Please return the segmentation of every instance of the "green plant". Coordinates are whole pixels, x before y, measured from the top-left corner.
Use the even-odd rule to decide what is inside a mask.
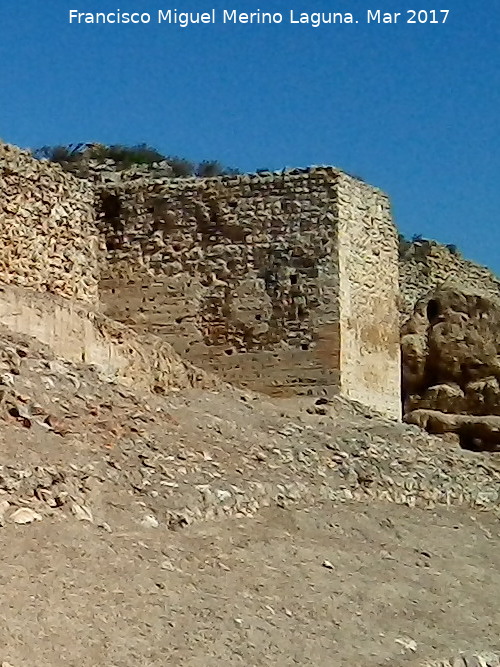
[[[89,162],[96,162],[101,164],[109,161],[113,162],[117,169],[125,170],[135,165],[141,165],[150,166],[156,163],[165,161],[171,168],[174,177],[214,177],[226,175],[237,175],[241,173],[238,169],[223,166],[218,160],[205,160],[199,163],[195,163],[178,156],[166,156],[155,148],[144,143],[129,146],[121,144],[106,145],[97,143],[81,143],[77,144],[50,146],[44,146],[31,151],[34,157],[38,159],[45,159],[60,164],[64,169],[82,176],[89,176]]]
[[[457,246],[453,244],[447,244],[446,247],[450,253],[456,256],[460,256],[461,253],[460,252]]]
[[[38,159],[44,159],[64,165],[65,164],[77,162],[81,155],[79,150],[79,146],[76,147],[59,145],[57,146],[44,146],[33,151],[32,154]]]
[[[200,162],[196,169],[196,175],[200,177],[210,178],[211,177],[215,177],[223,175],[225,171],[223,166],[217,161],[205,161]]]
[[[143,143],[130,147],[118,144],[109,146],[95,145],[89,148],[84,154],[92,159],[103,162],[108,159],[113,160],[120,168],[125,169],[136,164],[143,164],[148,165],[165,160],[165,156],[154,148]]]
[[[175,157],[167,157],[166,160],[172,169],[174,176],[179,177],[185,177],[194,176],[195,168],[193,163],[185,159],[174,156]]]

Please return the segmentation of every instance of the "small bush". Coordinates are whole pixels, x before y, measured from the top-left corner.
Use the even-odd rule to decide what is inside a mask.
[[[195,167],[193,163],[185,159],[177,157],[167,157],[166,159],[168,163],[172,169],[174,176],[179,177],[186,177],[193,176],[195,171]]]
[[[80,148],[80,144],[75,147],[59,145],[57,146],[44,146],[32,152],[37,159],[45,159],[63,165],[76,162],[81,158]]]
[[[145,144],[140,144],[130,147],[117,144],[109,146],[97,145],[93,146],[86,151],[85,155],[91,159],[103,162],[108,159],[113,160],[121,169],[125,169],[137,164],[151,165],[154,163],[165,160],[165,156],[155,149]]]
[[[450,253],[456,256],[460,256],[460,252],[457,246],[453,244],[447,244],[446,247]]]
[[[225,172],[224,167],[217,161],[209,161],[205,160],[198,165],[196,169],[196,175],[200,177],[207,178],[215,177],[223,175]]]
[[[68,145],[46,146],[32,150],[32,155],[38,159],[45,159],[60,164],[65,170],[70,171],[82,177],[89,176],[89,162],[104,163],[109,160],[113,162],[118,170],[125,170],[135,165],[149,166],[164,161],[170,165],[174,177],[214,177],[226,175],[237,175],[241,173],[238,169],[223,166],[218,160],[205,160],[199,163],[195,163],[179,156],[166,156],[155,148],[144,143],[130,146],[120,144],[106,145],[95,143],[81,143]]]

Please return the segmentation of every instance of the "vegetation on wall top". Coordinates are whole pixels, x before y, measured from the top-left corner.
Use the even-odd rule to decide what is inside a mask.
[[[398,236],[399,242],[399,255],[401,259],[405,259],[410,255],[423,259],[425,258],[431,248],[443,245],[434,240],[424,239],[420,234],[413,235],[411,239],[406,238],[401,232]],[[446,244],[445,246],[452,255],[461,256],[460,252],[456,245],[452,244]]]
[[[130,146],[118,144],[111,145],[93,144],[85,143],[72,145],[44,146],[32,151],[33,156],[38,159],[45,159],[59,164],[66,170],[84,176],[88,170],[89,162],[101,164],[112,161],[119,170],[131,168],[136,165],[153,165],[165,162],[172,170],[172,175],[176,177],[196,176],[201,177],[213,177],[240,173],[235,169],[223,166],[218,160],[206,160],[196,163],[177,156],[168,156],[164,155],[154,148],[145,144]]]

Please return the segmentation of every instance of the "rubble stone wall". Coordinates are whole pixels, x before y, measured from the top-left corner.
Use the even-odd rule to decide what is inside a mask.
[[[91,186],[65,173],[58,166],[33,159],[29,153],[0,142],[0,283],[29,287],[42,292],[48,292],[89,302],[96,302],[98,298],[99,247],[93,204],[93,192]]]
[[[423,241],[415,243],[401,258],[399,270],[400,276],[400,309],[403,324],[412,314],[417,302],[429,295],[437,288],[463,288],[496,300],[500,300],[500,280],[487,268],[470,261],[451,251],[445,246],[432,242]]]
[[[104,376],[127,386],[163,393],[175,388],[196,387],[214,389],[220,381],[180,358],[167,342],[150,334],[138,334],[120,323],[110,320],[82,302],[12,286],[0,287],[0,324],[15,332],[30,336],[48,346],[54,354],[67,361],[92,365]]]
[[[45,292],[93,305],[96,314],[126,324],[143,337],[152,335],[172,346],[180,357],[206,370],[215,370],[225,380],[274,395],[341,393],[397,418],[400,414],[397,297],[398,264],[395,237],[388,200],[381,192],[331,167],[206,179],[173,179],[162,171],[100,172],[98,178],[79,179],[48,162],[34,160],[28,152],[0,143],[0,285],[29,288],[32,294]],[[62,306],[52,317],[24,304],[21,319],[6,305],[2,317],[31,335],[52,340],[66,357],[98,358],[97,346],[85,342],[94,330]]]
[[[387,198],[376,190],[330,167],[309,170],[207,179],[162,180],[102,186],[100,194],[101,229],[109,249],[101,280],[101,299],[106,314],[137,329],[163,335],[179,353],[204,368],[215,369],[227,380],[278,396],[325,391],[341,392],[394,416],[399,416],[399,354],[397,301],[397,247]]]

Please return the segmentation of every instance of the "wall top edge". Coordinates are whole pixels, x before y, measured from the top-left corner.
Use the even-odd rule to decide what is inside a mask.
[[[232,187],[245,185],[274,184],[279,185],[305,182],[310,179],[317,182],[327,182],[338,185],[341,180],[361,188],[369,190],[387,198],[389,196],[379,188],[370,184],[335,167],[329,166],[314,166],[305,168],[296,168],[287,170],[251,173],[204,178],[196,177],[158,177],[153,171],[149,174],[137,174],[130,178],[117,178],[111,172],[108,179],[104,174],[96,186],[100,188],[111,189],[151,187],[158,186],[168,189],[177,190],[185,190],[207,189],[221,187]]]
[[[260,183],[267,183],[300,180],[306,178],[325,178],[331,180],[344,178],[385,195],[380,189],[366,182],[362,179],[332,165],[313,165],[305,167],[286,168],[281,170],[262,170],[246,173],[203,178],[197,177],[174,177],[159,175],[153,166],[150,170],[146,169],[137,169],[132,171],[100,170],[96,171],[97,183],[92,175],[88,178],[79,178],[64,170],[56,163],[52,163],[47,160],[40,160],[33,157],[30,151],[5,142],[0,139],[0,164],[4,165],[11,160],[15,163],[18,170],[29,162],[38,164],[42,169],[48,167],[59,173],[63,173],[71,180],[75,179],[99,186],[123,186],[145,184],[169,186],[173,188],[186,188],[196,185],[209,186],[213,185],[232,186],[239,184]]]

